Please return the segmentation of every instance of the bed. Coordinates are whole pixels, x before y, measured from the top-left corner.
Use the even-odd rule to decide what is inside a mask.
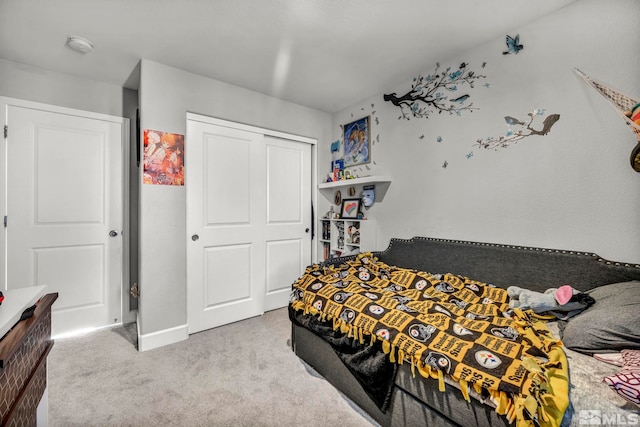
[[[594,358],[593,354],[607,355],[640,350],[640,327],[637,314],[640,303],[640,266],[607,261],[592,253],[422,237],[409,239],[392,239],[387,250],[365,255],[365,261],[404,270],[424,272],[450,282],[455,278],[467,280],[459,285],[484,284],[496,295],[502,295],[500,290],[513,285],[539,292],[566,284],[593,296],[596,301],[594,305],[568,320],[546,322],[534,333],[545,336],[546,349],[559,347],[561,354],[553,367],[566,369],[567,405],[557,404],[562,413],[555,415],[559,426],[608,423],[632,423],[638,421],[638,408],[628,397],[635,392],[604,382],[603,378],[615,378],[620,372],[620,363],[614,364]],[[533,425],[540,421],[522,412],[523,400],[510,402],[511,410],[506,410],[496,390],[485,389],[467,377],[461,383],[459,376],[439,374],[436,363],[430,367],[427,363],[399,363],[401,359],[410,360],[407,354],[385,343],[385,339],[346,328],[337,311],[333,314],[301,308],[304,297],[299,280],[294,285],[289,312],[292,323],[292,347],[296,354],[381,425],[386,426],[465,426],[469,425],[488,426]],[[306,270],[318,276],[320,270],[338,275],[345,265],[362,261],[362,255],[338,258],[321,265],[311,266]],[[447,307],[449,317],[456,318],[455,306],[440,304],[440,310]],[[433,336],[441,331],[423,328],[421,332]],[[562,377],[562,371],[558,370],[554,377]],[[525,359],[524,352],[515,359]],[[529,310],[518,314],[528,316]],[[562,390],[562,380],[556,386]]]

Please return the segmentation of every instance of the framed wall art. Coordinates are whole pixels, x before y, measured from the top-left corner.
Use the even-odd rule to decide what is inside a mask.
[[[360,211],[361,203],[361,199],[342,199],[342,203],[340,215],[340,219],[358,219],[358,215]]]
[[[143,158],[143,183],[154,185],[169,185],[184,186],[184,135],[170,133],[148,129],[144,129],[143,134],[144,151]]]
[[[371,147],[370,138],[370,116],[365,117],[343,125],[344,139],[344,151],[343,158],[345,167],[354,166],[371,162],[370,147]]]

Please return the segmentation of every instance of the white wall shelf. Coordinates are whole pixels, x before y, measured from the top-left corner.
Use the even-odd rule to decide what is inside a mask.
[[[343,180],[332,182],[325,182],[318,185],[320,191],[328,200],[333,201],[334,199],[334,190],[341,190],[343,198],[347,198],[348,196],[342,192],[342,189],[354,186],[375,185],[375,202],[382,202],[391,182],[391,178],[387,176],[374,176],[369,176]]]

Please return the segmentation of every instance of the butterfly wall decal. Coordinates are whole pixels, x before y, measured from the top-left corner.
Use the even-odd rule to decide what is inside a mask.
[[[508,35],[506,35],[506,39],[507,51],[503,51],[503,55],[510,54],[518,54],[524,47],[520,42],[519,38],[519,34],[518,34],[514,37],[512,37]]]

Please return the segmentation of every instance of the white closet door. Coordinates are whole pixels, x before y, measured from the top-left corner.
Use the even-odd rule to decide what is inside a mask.
[[[258,315],[263,314],[265,257],[264,250],[264,227],[265,194],[259,190],[264,178],[264,148],[263,135],[189,120],[187,131],[187,144],[185,148],[185,183],[187,187],[187,228],[189,236],[187,243],[187,287],[189,334]]]
[[[265,310],[270,310],[286,306],[289,300],[292,283],[303,274],[305,267],[311,263],[311,170],[311,144],[266,136],[265,140],[267,153],[266,179],[267,211],[265,236],[266,254],[267,260]]]
[[[249,127],[221,124],[216,120],[191,114],[187,124],[187,139],[185,151],[185,182],[187,190],[187,289],[189,334],[262,314],[266,310],[285,306],[288,302],[291,285],[311,261],[311,149],[308,143],[267,136],[262,132]]]

